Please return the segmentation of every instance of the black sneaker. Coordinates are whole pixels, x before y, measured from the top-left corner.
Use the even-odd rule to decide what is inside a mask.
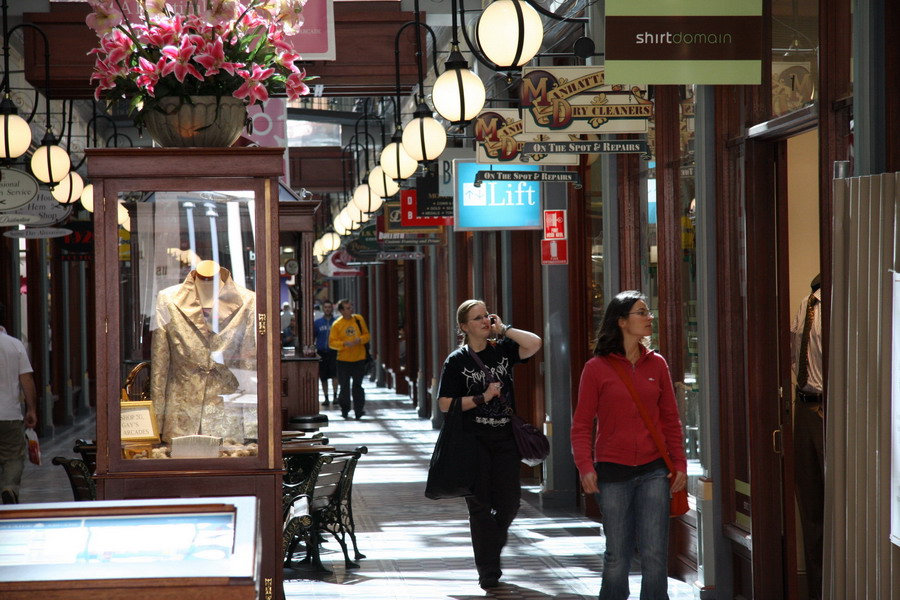
[[[2,498],[2,504],[18,504],[18,500],[17,496],[13,490],[9,489],[3,489],[0,493],[0,498]]]
[[[361,411],[357,413],[356,412],[355,420],[359,420],[366,414],[365,411]]]
[[[325,400],[322,405],[324,407],[329,407],[331,403],[330,402],[329,400]]]
[[[479,586],[483,589],[487,590],[488,589],[495,588],[499,586],[499,578],[494,576],[487,576],[479,579]]]
[[[347,412],[343,412],[342,410],[342,416],[345,420],[349,420],[349,413]]]

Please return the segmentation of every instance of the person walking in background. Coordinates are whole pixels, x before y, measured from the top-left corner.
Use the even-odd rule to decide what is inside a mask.
[[[365,393],[361,382],[365,374],[367,361],[365,344],[369,343],[370,333],[362,315],[354,314],[351,301],[343,298],[336,305],[341,316],[332,324],[329,339],[330,348],[337,351],[337,372],[339,387],[338,400],[342,415],[345,419],[349,418],[351,395],[356,420],[360,420],[365,413]]]
[[[25,428],[35,428],[37,422],[36,409],[37,395],[33,372],[24,346],[21,341],[7,334],[6,330],[2,325],[4,321],[3,307],[0,305],[0,498],[3,504],[11,504],[18,503],[19,491],[26,453]],[[24,393],[25,405],[24,419],[20,397],[20,390]]]
[[[824,496],[825,467],[824,444],[822,326],[822,302],[820,276],[816,275],[810,285],[812,293],[803,299],[791,326],[792,358],[792,368],[796,383],[793,417],[793,439],[796,494],[802,527],[804,551],[806,564],[808,596],[811,600],[822,600],[823,566]]]
[[[508,529],[518,512],[521,494],[519,475],[519,455],[513,435],[510,417],[516,411],[511,367],[534,355],[542,346],[542,339],[533,333],[506,325],[497,314],[489,314],[484,301],[471,299],[460,304],[456,313],[458,332],[462,337],[462,345],[448,356],[444,363],[439,386],[439,404],[441,412],[448,412],[453,398],[460,398],[465,418],[473,420],[478,449],[478,462],[471,467],[478,471],[473,495],[466,497],[474,555],[480,586],[484,589],[496,587],[502,574],[500,557],[507,540]]]
[[[607,305],[598,333],[594,354],[583,369],[571,431],[572,452],[584,492],[596,494],[601,513],[606,547],[599,600],[626,600],[629,595],[629,571],[634,550],[639,549],[642,578],[640,600],[667,600],[667,560],[670,494],[684,489],[687,479],[682,429],[667,363],[662,356],[646,347],[644,342],[652,333],[653,317],[641,292],[624,290]],[[652,423],[661,434],[676,471],[670,472],[635,403],[640,399]],[[639,398],[633,397],[624,377],[628,377]],[[597,433],[594,441],[595,420]]]
[[[338,353],[329,346],[329,340],[332,326],[336,319],[334,315],[334,306],[328,299],[322,303],[323,312],[322,316],[314,320],[314,329],[316,337],[316,350],[320,357],[319,370],[319,379],[322,386],[324,397],[323,407],[330,406],[328,385],[331,380],[332,394],[337,402],[337,367],[336,362]]]

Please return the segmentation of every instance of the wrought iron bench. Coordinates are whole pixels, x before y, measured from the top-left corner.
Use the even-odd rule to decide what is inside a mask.
[[[359,560],[366,557],[359,552],[355,536],[355,525],[352,512],[352,481],[358,459],[369,450],[363,446],[350,451],[331,451],[317,455],[314,460],[305,470],[306,479],[297,483],[284,482],[283,490],[284,527],[283,532],[284,566],[289,568],[298,544],[303,541],[306,547],[306,557],[303,562],[311,563],[318,571],[328,571],[321,561],[319,549],[322,531],[331,533],[341,546],[347,569],[360,566],[350,559],[346,541],[348,534],[353,545],[355,559]]]
[[[63,466],[72,489],[75,501],[92,501],[97,499],[96,488],[93,478],[93,474],[84,461],[80,459],[72,459],[64,457],[54,457],[51,464]]]

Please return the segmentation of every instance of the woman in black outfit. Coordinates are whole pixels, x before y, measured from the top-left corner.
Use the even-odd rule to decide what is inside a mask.
[[[457,310],[457,321],[462,343],[444,362],[439,389],[439,405],[442,412],[447,412],[453,399],[460,396],[465,418],[473,420],[478,449],[477,478],[473,495],[466,498],[469,514],[471,536],[480,586],[485,589],[496,587],[501,576],[500,555],[506,542],[508,529],[518,511],[521,493],[519,478],[519,456],[513,436],[509,417],[516,411],[511,367],[530,358],[542,347],[541,338],[532,333],[505,325],[497,314],[489,314],[484,301],[471,299],[462,303]],[[486,374],[471,353],[476,354],[490,374]]]

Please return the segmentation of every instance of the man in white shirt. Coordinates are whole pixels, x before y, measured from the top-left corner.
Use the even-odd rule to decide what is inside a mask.
[[[823,526],[824,512],[824,440],[823,369],[820,276],[816,275],[811,284],[812,293],[803,299],[791,326],[792,352],[792,368],[796,383],[794,409],[794,427],[795,489],[802,524],[809,596],[812,600],[820,600],[822,596]]]
[[[17,503],[26,452],[26,444],[24,434],[25,428],[33,428],[37,425],[36,406],[37,393],[32,369],[24,346],[21,341],[8,335],[4,327],[0,326],[0,497],[4,504]],[[22,404],[20,400],[20,388],[24,394],[25,402],[25,413],[23,418]]]

